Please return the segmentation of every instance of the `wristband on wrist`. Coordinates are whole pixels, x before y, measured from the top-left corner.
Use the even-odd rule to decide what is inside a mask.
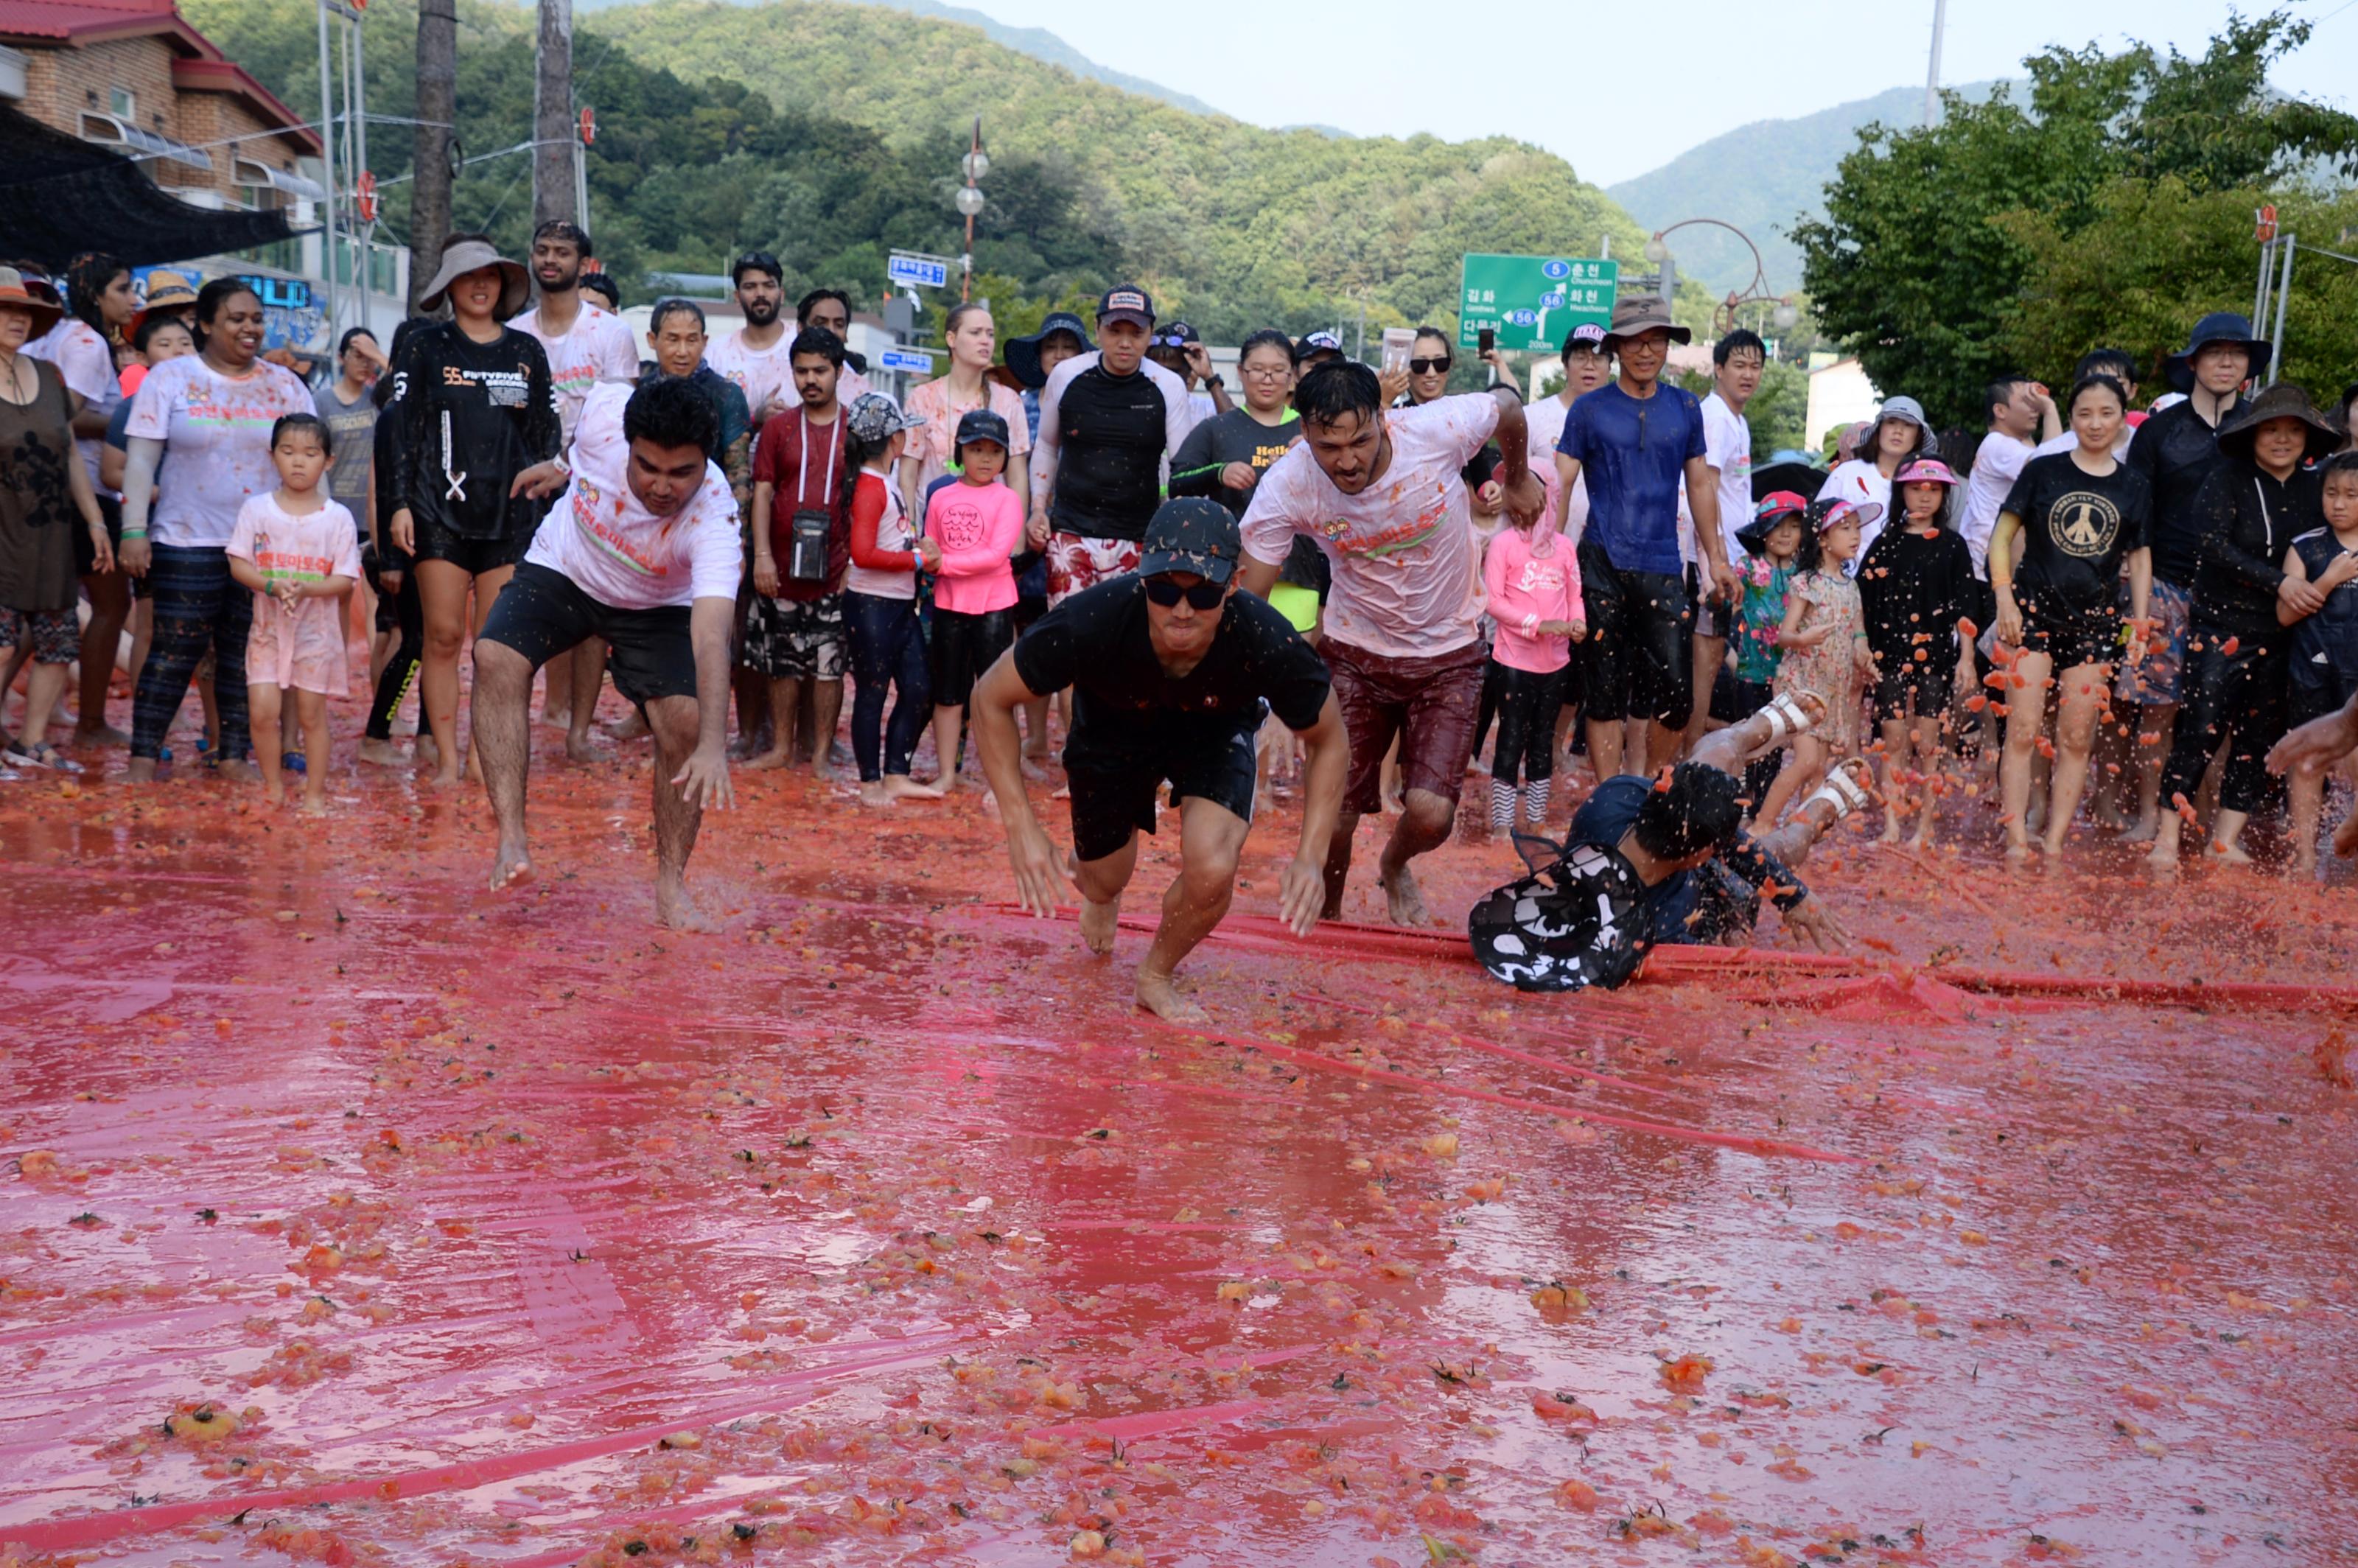
[[[125,541],[136,539],[144,540],[148,536],[146,529],[135,529],[125,527],[121,532],[121,537]]]

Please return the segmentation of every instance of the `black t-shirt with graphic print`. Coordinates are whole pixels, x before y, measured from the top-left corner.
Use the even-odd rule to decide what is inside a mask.
[[[2068,450],[2031,460],[2023,470],[2001,508],[2021,519],[2015,578],[2017,595],[2029,593],[2082,613],[2112,609],[2124,556],[2147,545],[2151,506],[2149,484],[2143,475],[2125,463],[2116,463],[2111,474],[2100,477],[2083,471]]]
[[[453,321],[418,330],[395,369],[395,392],[381,419],[393,425],[393,483],[380,493],[379,504],[409,508],[419,539],[440,528],[469,540],[509,540],[532,535],[543,503],[508,492],[517,473],[557,456],[563,438],[548,362],[539,340],[511,327],[491,342],[476,342]]]

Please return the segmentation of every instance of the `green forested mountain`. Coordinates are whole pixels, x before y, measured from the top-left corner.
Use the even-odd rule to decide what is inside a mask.
[[[596,108],[600,134],[589,159],[592,225],[608,267],[639,297],[649,269],[718,273],[730,254],[755,245],[776,250],[801,283],[835,282],[871,302],[882,293],[883,252],[894,246],[956,254],[962,241],[951,198],[970,119],[980,113],[993,161],[975,255],[1011,321],[1130,276],[1217,341],[1272,322],[1293,330],[1356,321],[1364,300],[1368,326],[1454,319],[1460,255],[1471,250],[1588,252],[1607,232],[1625,257],[1643,237],[1617,206],[1556,157],[1509,140],[1337,139],[1310,129],[1277,132],[1182,110],[1014,53],[969,27],[867,5],[797,0],[751,7],[663,0],[585,16],[577,42],[577,99]],[[459,91],[461,147],[471,157],[514,146],[531,134],[531,12],[522,6],[462,0]],[[184,0],[190,20],[294,104],[318,102],[314,9],[303,0]],[[410,115],[416,0],[377,0],[364,12],[373,114]],[[521,154],[470,168],[455,198],[456,219],[514,246],[529,226],[529,170]],[[370,127],[371,162],[384,182],[408,169],[406,128],[379,122]],[[406,223],[406,185],[387,183],[387,226],[397,235]]]

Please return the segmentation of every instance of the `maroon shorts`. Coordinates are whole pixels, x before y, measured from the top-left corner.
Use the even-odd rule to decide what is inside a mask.
[[[1343,810],[1362,816],[1379,811],[1381,765],[1395,736],[1400,736],[1403,788],[1429,792],[1457,803],[1474,741],[1488,657],[1479,641],[1442,655],[1395,659],[1359,649],[1329,636],[1319,647],[1332,674],[1332,687],[1349,737],[1350,759]]]

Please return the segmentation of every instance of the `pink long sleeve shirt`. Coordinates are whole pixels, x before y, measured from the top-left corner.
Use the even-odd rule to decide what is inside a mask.
[[[1488,543],[1483,567],[1489,612],[1497,626],[1491,654],[1503,666],[1544,675],[1563,668],[1570,662],[1570,639],[1564,635],[1538,633],[1540,622],[1584,621],[1581,581],[1574,552],[1568,541],[1554,535],[1543,542],[1544,553],[1535,553],[1531,534],[1512,526],[1502,528]]]
[[[1018,594],[1010,558],[1022,542],[1025,518],[1021,498],[1003,482],[979,486],[961,481],[942,486],[933,493],[926,509],[926,533],[939,544],[944,557],[934,587],[936,608],[964,614],[980,614],[1014,606]]]

